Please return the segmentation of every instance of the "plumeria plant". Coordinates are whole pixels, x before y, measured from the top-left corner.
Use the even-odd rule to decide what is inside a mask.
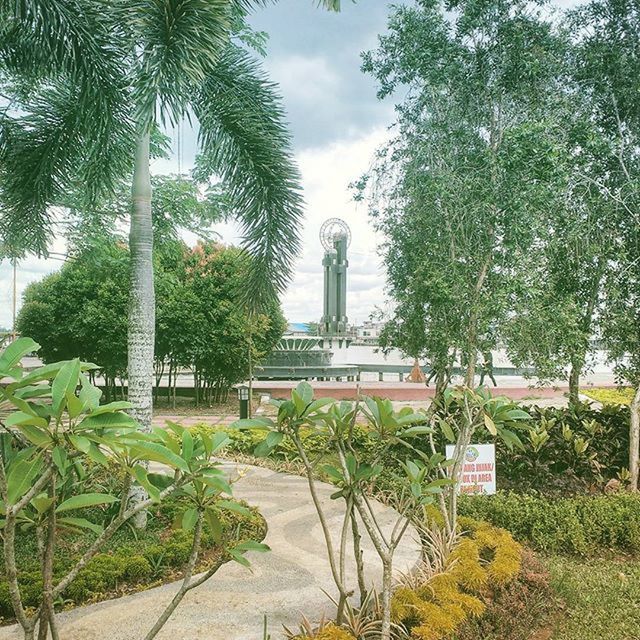
[[[432,427],[424,424],[425,416],[408,408],[396,413],[390,401],[366,397],[357,402],[338,402],[329,398],[314,399],[311,385],[302,381],[292,393],[290,400],[275,400],[278,411],[276,419],[264,418],[238,421],[235,427],[265,430],[265,437],[256,449],[256,455],[267,455],[286,438],[291,440],[305,468],[309,489],[318,514],[327,547],[330,566],[338,592],[336,623],[341,624],[353,589],[349,584],[346,566],[349,530],[356,562],[356,574],[361,602],[367,597],[361,546],[361,525],[371,541],[382,563],[381,617],[379,621],[379,638],[389,640],[391,632],[391,598],[394,553],[410,525],[410,515],[417,507],[433,503],[445,486],[452,484],[451,479],[437,477],[439,458],[430,465],[420,458],[413,460],[414,450],[409,441],[433,431]],[[368,493],[398,446],[407,453],[401,464],[406,474],[403,493],[394,503],[399,513],[395,523],[384,525]],[[319,497],[315,478],[322,470],[338,488],[331,498],[344,500],[345,506],[343,522],[337,544],[331,534],[322,502]],[[369,434],[377,443],[375,460],[365,460],[354,443],[354,433],[358,419],[367,421]],[[320,458],[312,459],[306,449],[303,434],[308,431],[326,435],[327,447]],[[322,464],[327,455],[335,459],[336,464]]]
[[[0,396],[3,408],[9,408],[8,417],[0,419],[0,508],[5,570],[12,607],[26,639],[45,638],[50,630],[53,640],[59,638],[54,603],[120,527],[140,513],[171,495],[182,495],[185,508],[177,524],[193,532],[193,542],[181,587],[144,640],[152,640],[188,591],[212,576],[223,563],[231,559],[247,565],[246,551],[267,551],[267,546],[254,542],[244,542],[225,549],[217,509],[244,512],[245,507],[233,500],[231,485],[211,456],[227,444],[225,435],[192,434],[180,425],[170,423],[167,429],[153,428],[151,432],[142,432],[137,422],[124,411],[131,405],[123,401],[100,405],[101,391],[91,383],[87,374],[95,365],[74,360],[50,364],[26,373],[19,364],[26,354],[36,351],[40,346],[29,338],[19,338],[0,354]],[[35,528],[40,555],[43,584],[40,605],[32,612],[25,607],[21,592],[16,557],[19,531]],[[62,578],[54,579],[54,562],[59,536],[66,531],[83,532],[92,538],[83,554]],[[124,479],[116,494],[93,491],[87,481],[87,468],[96,465],[118,469],[113,475]],[[218,561],[199,577],[193,579],[205,525],[210,528],[213,538],[223,546]],[[112,504],[118,508],[110,521],[98,522],[87,513],[95,515],[95,508]],[[148,498],[135,502],[130,499],[133,484],[144,487]]]

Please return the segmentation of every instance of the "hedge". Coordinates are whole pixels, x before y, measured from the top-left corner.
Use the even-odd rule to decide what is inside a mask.
[[[624,493],[609,495],[550,498],[506,492],[500,492],[493,496],[461,496],[459,504],[460,514],[490,522],[511,532],[516,539],[544,552],[577,554],[585,556],[609,551],[620,552],[640,552],[640,496]]]

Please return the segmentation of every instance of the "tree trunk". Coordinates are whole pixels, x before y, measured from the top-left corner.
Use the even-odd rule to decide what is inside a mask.
[[[390,640],[391,636],[391,607],[392,585],[392,563],[391,559],[385,559],[383,562],[382,595],[381,599],[382,611],[381,638],[383,640]]]
[[[361,545],[361,536],[355,510],[352,507],[351,514],[351,521],[352,535],[356,568],[356,573],[360,599],[360,605],[362,606],[367,597],[367,591],[364,570],[363,551]]]
[[[137,143],[132,189],[132,204],[129,243],[131,265],[128,328],[128,400],[132,403],[131,414],[140,424],[143,431],[151,431],[153,398],[155,323],[155,301],[153,267],[153,233],[151,209],[151,200],[152,194],[149,167],[150,158],[149,145],[149,133],[145,132]],[[145,499],[146,494],[143,488],[136,484],[131,487],[130,502],[135,504]],[[146,524],[146,511],[141,511],[133,519],[134,527],[143,528]]]
[[[640,427],[640,381],[638,383],[635,394],[630,406],[630,434],[629,457],[630,485],[630,490],[634,491],[638,491],[639,471]]]
[[[580,403],[579,394],[580,385],[579,384],[580,376],[583,365],[576,361],[572,361],[569,377],[569,404],[574,406]]]
[[[144,432],[151,429],[155,325],[155,302],[153,268],[153,233],[151,209],[151,185],[149,167],[149,132],[143,134],[137,145],[132,190],[132,205],[129,241],[131,267],[129,315],[128,322],[128,392],[129,400],[132,404],[131,414],[141,425]]]

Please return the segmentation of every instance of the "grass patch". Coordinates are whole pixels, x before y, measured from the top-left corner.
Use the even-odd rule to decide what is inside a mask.
[[[634,395],[634,389],[631,387],[619,387],[615,388],[590,388],[581,391],[584,395],[594,400],[603,404],[615,404],[628,406],[630,405]]]
[[[564,601],[566,608],[554,625],[553,640],[629,640],[640,638],[640,559],[615,559],[603,558],[584,560],[573,558],[552,556],[545,559],[545,563],[550,571],[552,587]]]

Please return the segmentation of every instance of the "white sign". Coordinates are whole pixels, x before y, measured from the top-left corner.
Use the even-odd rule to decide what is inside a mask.
[[[475,444],[467,447],[465,454],[462,475],[462,480],[459,492],[461,494],[483,494],[488,495],[496,493],[495,444]],[[453,456],[455,447],[454,445],[446,445],[446,455],[448,459]]]

